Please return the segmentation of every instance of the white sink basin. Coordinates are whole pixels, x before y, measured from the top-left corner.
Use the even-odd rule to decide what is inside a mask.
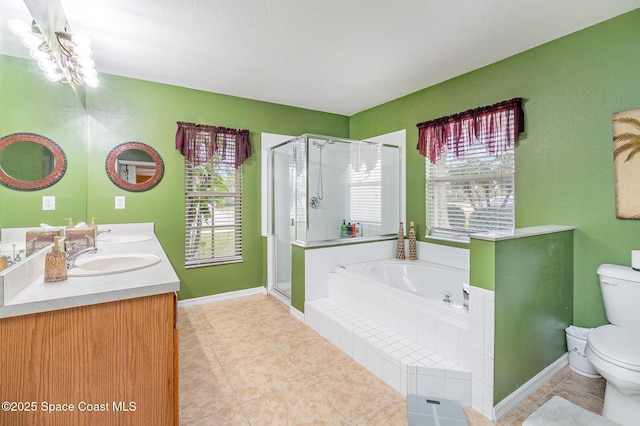
[[[68,270],[68,276],[72,277],[95,276],[121,273],[145,268],[159,263],[161,259],[158,256],[150,254],[127,254],[99,255],[83,254],[76,260],[74,268]]]
[[[97,239],[97,245],[105,244],[103,245],[128,244],[152,240],[153,236],[151,235],[140,234],[138,235],[115,235],[113,236],[109,235],[99,236]]]

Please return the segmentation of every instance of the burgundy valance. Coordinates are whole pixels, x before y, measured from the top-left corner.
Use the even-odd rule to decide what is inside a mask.
[[[233,158],[235,168],[237,168],[247,159],[251,156],[251,147],[249,135],[249,130],[243,130],[207,125],[184,122],[177,122],[178,128],[176,134],[176,149],[180,151],[189,161],[197,165],[207,161],[216,153],[220,153],[222,159]],[[236,142],[233,144],[228,144],[229,138],[233,138]],[[230,152],[231,145],[234,147],[234,152]]]
[[[484,144],[490,153],[498,157],[512,146],[520,132],[524,131],[524,114],[522,108],[522,98],[515,98],[489,106],[482,107],[434,120],[418,123],[419,135],[417,149],[433,163],[439,159],[446,148],[452,151],[457,158],[463,158],[467,147],[477,142]]]

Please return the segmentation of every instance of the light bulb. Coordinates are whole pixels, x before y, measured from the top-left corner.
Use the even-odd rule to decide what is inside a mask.
[[[52,58],[50,52],[44,51],[38,48],[39,47],[35,47],[30,49],[30,55],[32,58],[36,60],[48,59]]]
[[[87,35],[83,34],[73,34],[71,38],[74,44],[78,47],[83,47],[90,48],[92,44],[91,40]]]
[[[73,51],[75,56],[82,57],[88,57],[88,58],[92,57],[92,50],[87,46],[76,46]]]
[[[89,57],[78,57],[77,60],[78,65],[84,68],[91,68],[95,67],[95,61]]]
[[[92,67],[87,68],[81,67],[79,71],[80,74],[85,78],[97,77],[98,74],[95,68],[90,68]]]
[[[28,24],[23,21],[19,19],[14,18],[9,20],[7,25],[8,25],[9,30],[14,34],[18,36],[26,32],[30,32],[31,28]]]
[[[58,66],[52,59],[48,58],[46,59],[42,59],[38,61],[38,67],[42,70],[46,72],[51,71],[49,70],[54,70],[58,69]]]
[[[44,38],[41,34],[37,34],[29,32],[28,33],[24,33],[20,35],[20,39],[24,46],[30,49],[34,47],[38,47],[40,45],[44,42]]]
[[[65,76],[65,75],[61,70],[57,69],[55,69],[45,72],[45,78],[50,81],[57,82],[61,81]]]
[[[99,79],[96,77],[89,77],[85,79],[85,85],[92,88],[97,88],[100,84]]]

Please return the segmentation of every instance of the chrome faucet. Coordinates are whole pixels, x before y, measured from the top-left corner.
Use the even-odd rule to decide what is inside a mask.
[[[96,238],[100,235],[104,233],[111,233],[111,229],[107,229],[105,230],[101,230],[96,233]]]
[[[67,253],[67,269],[71,269],[75,266],[75,262],[78,256],[79,256],[86,253],[90,253],[94,254],[99,250],[95,247],[89,247],[84,249],[83,249],[75,253],[71,254],[70,249]]]

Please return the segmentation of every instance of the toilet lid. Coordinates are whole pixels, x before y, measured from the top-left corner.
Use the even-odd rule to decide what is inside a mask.
[[[597,328],[589,333],[588,338],[588,343],[592,350],[601,358],[611,363],[633,370],[640,371],[640,330],[634,330],[611,325],[606,325]]]

